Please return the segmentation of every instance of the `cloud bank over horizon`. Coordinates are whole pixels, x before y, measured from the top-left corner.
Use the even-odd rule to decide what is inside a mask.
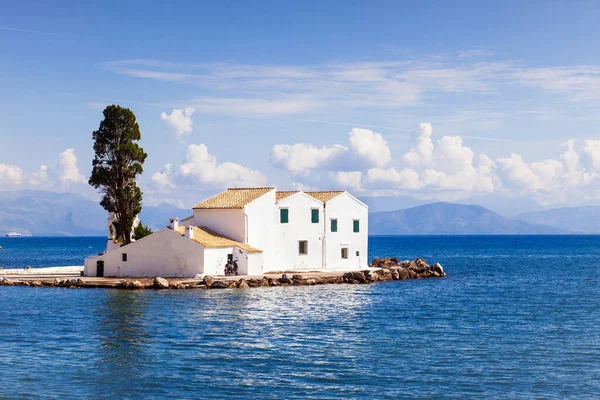
[[[151,203],[162,201],[181,202],[175,198],[183,193],[195,196],[216,192],[225,188],[273,185],[281,188],[316,189],[346,189],[360,196],[386,196],[407,195],[422,199],[453,201],[465,200],[474,196],[494,194],[506,197],[528,197],[543,205],[558,205],[596,200],[600,191],[600,140],[567,141],[562,144],[562,152],[557,159],[527,161],[517,151],[495,160],[483,153],[474,152],[460,135],[443,136],[434,140],[434,129],[431,123],[421,123],[414,132],[408,150],[402,154],[393,154],[384,135],[365,128],[353,128],[347,133],[346,143],[336,143],[326,146],[318,146],[308,143],[275,143],[270,152],[271,164],[288,177],[275,182],[262,172],[227,160],[218,160],[204,144],[189,144],[181,160],[165,164],[161,170],[143,176],[140,183]],[[87,186],[87,180],[78,167],[74,149],[70,148],[60,153],[55,166],[40,165],[35,172],[27,173],[21,166],[0,163],[0,189],[7,190],[25,188],[39,188],[65,191]]]

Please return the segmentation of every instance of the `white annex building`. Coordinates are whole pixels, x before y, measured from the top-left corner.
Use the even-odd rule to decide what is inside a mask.
[[[137,241],[122,247],[113,245],[112,230],[109,229],[107,251],[101,255],[89,257],[85,260],[85,276],[142,277],[194,277],[198,275],[225,275],[225,265],[230,261],[236,261],[239,275],[259,275],[267,272],[297,270],[353,270],[367,267],[368,225],[368,207],[346,191],[322,191],[318,192],[282,191],[270,188],[236,188],[227,190],[194,206],[193,215],[180,221],[173,217],[169,226]]]

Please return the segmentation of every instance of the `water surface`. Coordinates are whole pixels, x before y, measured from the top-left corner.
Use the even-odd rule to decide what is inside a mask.
[[[211,291],[128,291],[89,289],[0,287],[0,396],[30,398],[283,398],[287,399],[460,398],[596,398],[600,396],[600,276],[599,271],[600,237],[594,236],[477,237],[382,237],[370,239],[370,257],[397,255],[404,259],[419,256],[444,264],[448,278],[353,285],[298,287]],[[46,262],[40,254],[39,265],[72,264],[57,258]],[[73,254],[83,250],[86,238],[73,245]]]

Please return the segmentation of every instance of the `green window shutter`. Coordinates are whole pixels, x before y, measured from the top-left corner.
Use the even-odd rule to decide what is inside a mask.
[[[312,223],[319,223],[319,210],[317,209],[312,209],[311,212],[311,219]]]
[[[358,233],[360,230],[360,224],[359,226],[360,221],[358,220],[353,220],[353,232]]]
[[[288,223],[289,221],[289,210],[287,209],[280,209],[280,223]]]
[[[338,222],[337,219],[332,219],[331,222],[331,232],[337,232],[338,228],[337,223]]]

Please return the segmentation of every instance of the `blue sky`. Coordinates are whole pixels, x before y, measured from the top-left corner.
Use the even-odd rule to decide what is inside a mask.
[[[408,195],[427,199],[463,201],[478,196],[533,199],[548,206],[594,202],[600,188],[600,45],[600,4],[593,1],[556,1],[515,2],[424,1],[216,2],[0,2],[0,190],[39,188],[95,195],[85,183],[91,168],[92,149],[91,132],[98,127],[104,105],[115,103],[133,109],[139,121],[148,158],[140,183],[149,203],[167,201],[186,206],[227,186],[270,184],[285,188],[346,188],[359,195]]]

